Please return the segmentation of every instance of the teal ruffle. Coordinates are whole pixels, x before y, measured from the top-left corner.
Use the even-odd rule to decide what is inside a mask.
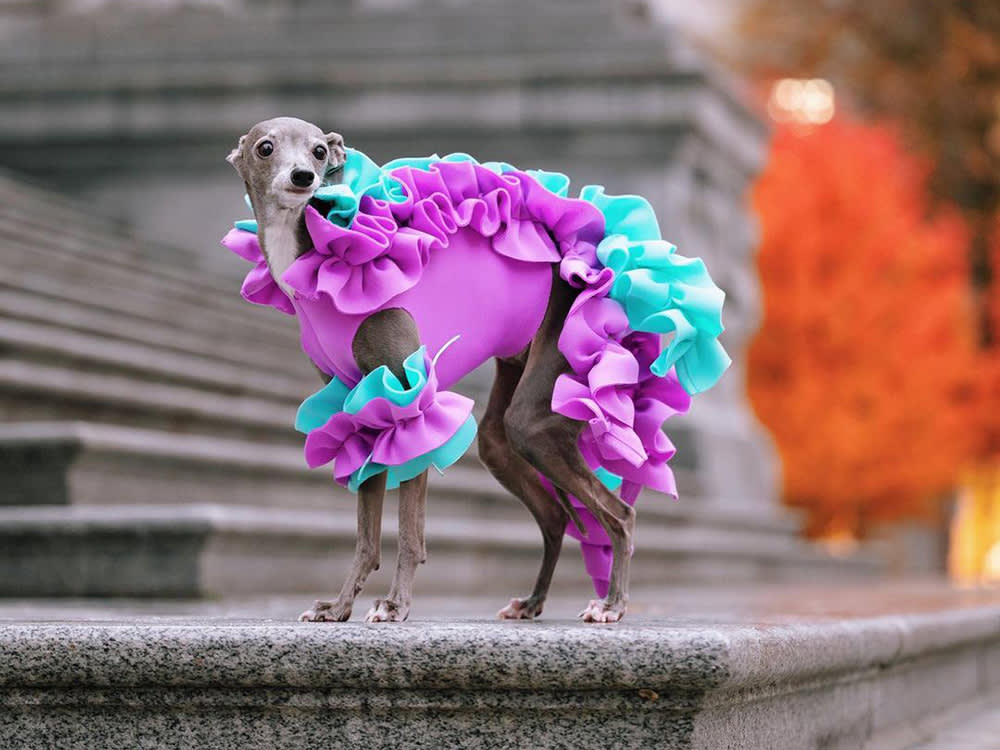
[[[296,430],[305,434],[324,425],[333,414],[343,411],[344,402],[351,389],[334,375],[328,384],[323,388],[305,399],[299,407],[296,414],[294,426]]]
[[[406,384],[401,383],[398,377],[385,365],[380,366],[363,377],[345,396],[342,410],[350,414],[356,414],[367,404],[377,398],[384,398],[397,406],[408,406],[414,401],[427,384],[428,380],[426,365],[424,359],[426,352],[426,346],[422,346],[404,359],[403,367]]]
[[[732,362],[717,338],[724,330],[721,313],[725,295],[713,282],[702,260],[676,255],[674,245],[662,240],[655,213],[647,200],[638,196],[606,196],[601,186],[587,186],[580,197],[593,203],[604,213],[606,224],[605,237],[596,250],[601,264],[615,271],[615,280],[608,295],[624,307],[632,330],[662,334],[672,334],[672,338],[650,367],[652,374],[662,377],[673,367],[682,386],[690,395],[706,390],[715,384]]]
[[[403,361],[405,384],[386,366],[381,366],[364,376],[352,389],[335,377],[323,388],[304,400],[296,413],[295,429],[306,434],[325,425],[335,413],[357,414],[372,400],[383,398],[399,407],[411,406],[428,384],[428,375],[425,358],[426,347],[422,346]],[[477,427],[474,417],[469,416],[449,439],[437,448],[398,465],[387,465],[375,462],[370,458],[349,477],[348,488],[355,493],[365,480],[382,472],[387,472],[387,489],[395,489],[402,483],[418,476],[432,466],[440,472],[455,463],[468,449],[475,438]],[[447,343],[435,356],[435,361],[448,345]]]
[[[622,477],[607,470],[599,466],[594,469],[594,472],[597,477],[607,488],[613,492],[617,490],[622,485],[623,481]]]
[[[324,203],[325,216],[328,220],[341,226],[349,226],[358,211],[362,197],[367,195],[379,200],[395,203],[403,202],[405,198],[404,187],[389,174],[394,170],[405,167],[426,171],[436,162],[472,162],[499,174],[517,170],[516,166],[503,162],[479,162],[469,154],[457,152],[441,157],[436,154],[426,157],[409,157],[396,159],[380,167],[362,152],[347,147],[347,157],[341,176],[341,184],[320,187],[314,197]],[[567,197],[570,182],[566,174],[527,169],[526,173],[534,178],[548,190],[562,197]]]

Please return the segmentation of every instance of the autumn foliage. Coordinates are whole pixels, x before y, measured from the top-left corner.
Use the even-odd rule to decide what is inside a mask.
[[[930,190],[960,208],[971,231],[967,247],[976,323],[981,344],[988,347],[1000,343],[1000,331],[991,328],[985,298],[1000,273],[990,262],[989,234],[1000,208],[1000,2],[995,0],[783,0],[749,0],[741,5],[738,39],[734,40],[742,68],[761,81],[786,76],[828,78],[837,90],[838,107],[897,122],[906,141],[930,159]]]
[[[986,305],[994,335],[992,345],[982,350],[980,369],[980,395],[982,426],[982,434],[978,449],[979,457],[983,463],[990,464],[994,467],[1000,467],[1000,273],[993,273],[991,286],[988,290]],[[1000,269],[1000,217],[996,221],[991,246],[991,267],[995,270]]]
[[[927,184],[931,168],[904,151],[893,129],[837,121],[808,132],[778,131],[768,165],[752,195],[762,228],[759,262],[764,291],[764,322],[749,351],[749,388],[754,407],[776,439],[784,466],[784,501],[805,510],[811,535],[864,534],[874,523],[930,514],[941,496],[956,484],[961,468],[982,447],[984,364],[971,314],[966,225],[956,212],[933,206]]]

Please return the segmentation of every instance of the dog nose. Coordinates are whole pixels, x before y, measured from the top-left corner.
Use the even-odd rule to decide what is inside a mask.
[[[309,170],[297,170],[292,171],[291,180],[294,185],[298,187],[310,187],[312,184],[315,176],[313,172]]]

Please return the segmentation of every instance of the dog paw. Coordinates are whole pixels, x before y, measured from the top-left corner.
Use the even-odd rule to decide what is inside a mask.
[[[388,622],[401,622],[407,619],[409,610],[408,608],[387,600],[376,600],[373,606],[366,615],[365,620],[367,623]]]
[[[312,608],[302,613],[298,619],[303,622],[340,622],[347,621],[351,614],[351,606],[336,602],[322,601],[316,600]]]
[[[542,613],[544,600],[534,597],[530,597],[524,600],[516,598],[511,599],[508,605],[500,610],[497,614],[498,619],[506,620],[509,619],[533,619]]]
[[[626,611],[626,607],[624,603],[614,604],[610,604],[604,600],[591,600],[586,608],[578,614],[584,622],[595,623],[614,623],[620,621],[624,616]]]

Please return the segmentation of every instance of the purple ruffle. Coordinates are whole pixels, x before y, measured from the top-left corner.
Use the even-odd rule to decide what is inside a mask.
[[[295,260],[282,279],[307,300],[325,296],[343,313],[360,314],[372,311],[418,284],[431,253],[447,247],[452,236],[466,227],[489,239],[492,249],[502,255],[527,262],[556,263],[567,257],[594,259],[581,265],[597,265],[595,247],[603,235],[603,217],[594,205],[583,200],[559,198],[522,171],[499,174],[472,162],[437,162],[425,170],[402,166],[390,173],[404,187],[405,199],[396,203],[365,196],[350,227],[342,227],[327,220],[311,207],[306,209],[306,225],[316,248]]]
[[[673,370],[661,377],[651,374],[649,367],[660,351],[659,335],[632,331],[622,341],[622,346],[634,356],[638,365],[639,378],[632,387],[623,386],[634,408],[632,429],[645,450],[646,458],[640,465],[600,450],[600,465],[609,471],[624,478],[620,495],[629,502],[634,501],[642,487],[646,486],[677,497],[676,483],[667,462],[675,455],[675,448],[662,429],[666,420],[675,415],[687,412],[691,404],[691,397],[682,386]],[[584,440],[582,446],[585,458],[593,461],[597,455],[592,451]]]
[[[619,496],[630,505],[634,504],[642,487],[647,486],[677,497],[674,476],[667,463],[676,450],[662,430],[663,421],[674,415],[688,411],[691,399],[672,370],[664,378],[651,374],[648,367],[660,351],[659,337],[655,334],[629,332],[614,309],[612,300],[598,297],[589,300],[568,317],[567,326],[590,328],[588,332],[558,344],[574,368],[574,374],[559,376],[553,397],[553,411],[588,422],[579,439],[580,451],[590,468],[601,467],[623,478]],[[567,534],[580,541],[584,563],[598,596],[606,597],[613,559],[611,540],[597,519],[576,496],[570,494],[567,499],[576,509],[585,533],[581,533],[572,523],[567,526]],[[554,498],[554,489],[547,478],[539,477]]]
[[[234,228],[222,239],[221,244],[242,258],[254,264],[254,268],[246,276],[241,289],[241,295],[250,302],[255,304],[269,306],[289,315],[295,314],[292,302],[274,280],[262,252],[257,235],[251,232]]]
[[[324,425],[308,432],[305,444],[305,458],[311,469],[334,461],[334,476],[337,481],[346,486],[351,475],[368,461],[389,466],[398,466],[440,447],[456,434],[472,413],[473,400],[451,391],[438,391],[438,382],[433,360],[425,355],[427,382],[409,405],[400,406],[383,396],[372,398],[355,413],[337,412]]]
[[[573,371],[557,378],[553,394],[552,409],[572,419],[588,422],[579,439],[579,447],[586,461],[593,467],[600,466],[623,478],[622,497],[634,499],[642,485],[676,496],[676,486],[667,462],[674,452],[673,446],[661,429],[666,418],[689,409],[691,399],[672,372],[661,378],[650,374],[649,365],[659,353],[659,337],[654,334],[632,332],[622,307],[608,297],[591,296],[571,310],[557,344]]]

